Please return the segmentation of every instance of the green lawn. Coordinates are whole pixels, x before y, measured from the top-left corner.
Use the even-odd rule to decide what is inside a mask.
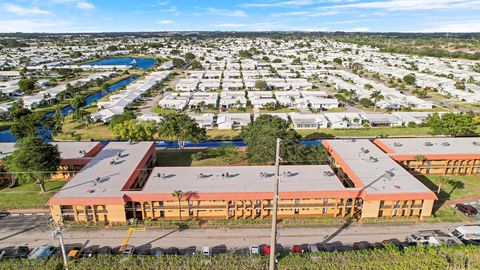
[[[152,108],[151,111],[152,113],[157,114],[163,114],[176,113],[176,110],[172,109],[162,108],[157,105],[159,104],[155,104]]]
[[[201,160],[195,160],[192,158],[192,154],[202,151],[196,150],[184,150],[182,151],[158,151],[156,155],[157,163],[158,166],[216,166],[239,165],[248,165],[247,157],[245,152],[239,152],[236,158],[230,162],[225,162],[222,158],[218,157],[215,158],[209,157],[202,158]]]
[[[0,190],[0,209],[16,209],[43,208],[47,208],[46,204],[49,198],[59,190],[67,181],[48,181],[45,185],[47,192],[43,194],[40,192],[40,188],[34,183],[26,184],[22,185],[12,188],[5,188]]]
[[[54,137],[54,139],[61,140],[77,140],[77,139],[85,141],[90,139],[97,140],[106,140],[117,139],[108,128],[108,125],[101,123],[102,122],[90,124],[87,129],[84,124],[79,122],[72,119],[72,116],[67,116],[64,123],[63,128],[63,132]]]

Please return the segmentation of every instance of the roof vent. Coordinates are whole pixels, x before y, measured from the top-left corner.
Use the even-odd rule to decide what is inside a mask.
[[[391,177],[395,176],[394,172],[390,171],[385,171],[385,175],[389,176],[387,177]]]
[[[395,142],[393,145],[396,147],[400,147],[404,144],[398,143],[400,142]]]
[[[268,173],[266,172],[260,172],[260,177],[263,178],[267,178],[268,177]]]
[[[93,189],[87,189],[86,192],[89,193],[93,193],[96,191]]]
[[[81,150],[80,149],[79,154],[86,154],[86,151],[85,150]]]
[[[478,146],[480,146],[480,141],[475,141],[474,140],[473,145]]]
[[[324,171],[323,176],[330,177],[336,174],[332,173],[334,172],[329,171]]]
[[[433,146],[433,143],[432,143],[428,141],[423,144],[426,146]]]
[[[165,180],[165,174],[163,173],[157,173],[157,178],[162,178],[160,179]]]
[[[396,189],[400,189],[402,188],[398,185],[394,185],[394,188]]]
[[[378,158],[371,156],[370,156],[368,160],[368,161],[373,163],[378,162]]]
[[[450,143],[446,142],[443,142],[442,145],[445,146],[450,146]]]

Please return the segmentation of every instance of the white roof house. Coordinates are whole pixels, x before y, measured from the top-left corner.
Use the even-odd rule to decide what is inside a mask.
[[[290,117],[292,121],[293,127],[296,129],[310,129],[327,128],[329,123],[325,116],[321,114],[308,114],[290,113]]]
[[[301,99],[301,94],[297,91],[275,91],[274,94],[276,99],[279,103],[282,106],[291,108],[296,107],[297,102],[296,101]]]
[[[139,116],[136,119],[137,122],[150,121],[154,121],[158,123],[160,123],[163,118],[161,116],[154,114],[143,114]]]
[[[248,93],[248,97],[251,103],[254,108],[262,108],[266,105],[270,103],[276,103],[276,100],[273,95],[273,92],[269,91],[249,91]]]
[[[291,89],[294,90],[299,91],[311,89],[313,86],[314,85],[306,80],[308,79],[298,78],[290,78],[288,79],[287,80],[288,85],[289,83]]]
[[[182,79],[177,83],[176,88],[176,90],[179,91],[192,92],[197,90],[197,87],[199,83],[199,80],[197,79]]]
[[[211,113],[206,113],[208,114],[189,114],[190,118],[192,118],[200,127],[208,129],[212,129],[214,125],[215,115]]]
[[[221,113],[223,114],[218,114],[217,119],[218,130],[219,129],[237,129],[248,125],[251,121],[251,115],[248,113]]]
[[[396,127],[401,126],[403,125],[403,121],[395,115],[394,114],[384,113],[364,113],[359,115],[364,119],[362,120],[367,120],[370,126],[373,127],[385,126],[392,127]]]
[[[341,113],[325,113],[324,115],[328,120],[330,123],[330,127],[334,129],[350,129],[361,128],[362,126],[362,117],[357,113],[349,113],[343,112]]]
[[[245,96],[245,92],[243,91],[222,91],[220,95],[220,107],[226,109],[240,106],[241,107],[245,107],[246,105],[247,100]]]
[[[392,114],[396,116],[403,121],[403,125],[407,125],[411,122],[412,122],[418,125],[424,123],[424,122],[430,114],[434,114],[431,112],[396,112]],[[443,114],[443,112],[439,112],[439,115]]]
[[[163,108],[168,108],[178,110],[182,110],[187,106],[192,95],[192,93],[188,92],[184,93],[167,93],[162,100],[159,101],[159,106]]]
[[[232,91],[239,90],[244,88],[243,81],[240,79],[224,79],[222,83],[222,88],[223,90]]]
[[[215,107],[217,103],[218,95],[218,93],[214,92],[206,92],[208,93],[202,92],[195,92],[191,97],[189,104],[189,108],[198,107],[202,102],[204,106],[211,106]]]
[[[266,78],[265,80],[267,84],[270,89],[279,90],[286,90],[290,89],[290,84],[289,84],[282,78]]]
[[[204,77],[206,79],[220,79],[222,76],[222,71],[210,70],[209,70],[205,72]]]
[[[198,87],[199,90],[202,91],[216,90],[221,88],[221,83],[220,79],[202,79]]]

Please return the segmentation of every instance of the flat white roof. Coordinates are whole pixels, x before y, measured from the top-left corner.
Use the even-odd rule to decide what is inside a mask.
[[[369,140],[360,140],[350,139],[348,140],[326,140],[329,147],[335,151],[355,175],[363,183],[363,189],[369,193],[394,193],[417,192],[432,192],[418,180]],[[350,179],[355,176],[349,175]]]
[[[245,192],[273,192],[273,186],[275,178],[275,166],[229,166],[221,167],[214,166],[210,167],[155,167],[143,189],[144,192],[151,193],[166,193],[170,194],[176,190],[182,190],[183,192],[214,193]],[[291,165],[291,166],[280,166],[280,179],[279,192],[335,191],[345,190],[345,188],[330,167],[326,165]]]
[[[402,138],[380,139],[376,139],[390,148],[394,154],[411,154],[420,155],[443,154],[476,154],[480,155],[480,137],[470,137],[466,138]]]

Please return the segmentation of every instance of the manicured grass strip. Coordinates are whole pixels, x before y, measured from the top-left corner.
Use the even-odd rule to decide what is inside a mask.
[[[44,184],[47,191],[45,194],[40,193],[40,187],[34,183],[25,184],[12,188],[4,188],[0,190],[0,209],[4,210],[7,209],[17,209],[40,208],[47,208],[46,204],[49,198],[57,192],[67,181],[49,181]]]

